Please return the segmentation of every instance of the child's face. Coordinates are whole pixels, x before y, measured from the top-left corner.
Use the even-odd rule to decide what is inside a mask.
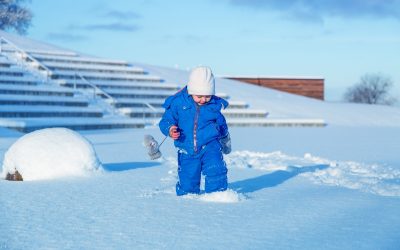
[[[201,105],[205,104],[211,100],[212,95],[192,95],[193,100],[199,105]]]

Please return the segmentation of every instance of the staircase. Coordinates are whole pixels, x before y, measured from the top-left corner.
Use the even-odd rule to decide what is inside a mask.
[[[132,65],[126,61],[105,59],[81,55],[75,52],[31,46],[25,48],[8,37],[3,36],[0,35],[0,126],[11,128],[25,132],[48,127],[66,127],[77,130],[90,129],[135,128],[142,128],[149,125],[156,125],[164,111],[162,105],[167,97],[172,95],[182,87],[178,85],[166,82],[161,77],[149,74],[143,68]],[[264,110],[250,109],[246,102],[231,100],[229,95],[224,93],[217,93],[218,96],[228,99],[230,103],[229,108],[223,111],[229,125],[248,126],[271,126],[265,118],[269,114]]]
[[[44,67],[28,54],[28,56],[21,54],[21,50],[16,49],[12,44],[2,38],[1,43],[0,66],[0,126],[11,128],[24,132],[28,132],[39,129],[49,127],[66,127],[77,130],[90,129],[131,128],[143,128],[145,123],[141,120],[127,118],[126,116],[117,114],[109,104],[105,102],[103,98],[97,97],[87,91],[82,91],[61,85],[56,81],[52,79],[51,71],[46,71]]]

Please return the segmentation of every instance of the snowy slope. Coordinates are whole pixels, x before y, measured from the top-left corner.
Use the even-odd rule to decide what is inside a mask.
[[[0,30],[0,36],[5,37],[6,39],[10,41],[17,46],[32,51],[50,51],[54,53],[67,54],[65,55],[71,54],[75,54],[75,52],[66,49],[60,48],[56,46],[41,42],[38,42],[34,40],[25,38],[21,39],[21,36],[16,35]]]
[[[383,126],[396,127],[400,126],[400,108],[376,105],[328,102],[287,93],[275,90],[253,85],[231,80],[218,78],[216,84],[216,92],[227,93],[236,100],[245,100],[251,108],[258,109],[263,109],[269,112],[269,118],[309,118],[324,119],[328,125],[355,126]],[[184,86],[188,78],[188,72],[180,70],[154,66],[143,64],[135,64],[146,69],[152,74],[158,75],[167,81],[176,83]]]

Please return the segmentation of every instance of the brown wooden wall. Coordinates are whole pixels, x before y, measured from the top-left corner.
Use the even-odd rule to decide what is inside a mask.
[[[279,78],[257,77],[233,77],[229,76],[224,78],[240,81],[253,84],[270,88],[295,94],[313,98],[324,100],[324,78]]]

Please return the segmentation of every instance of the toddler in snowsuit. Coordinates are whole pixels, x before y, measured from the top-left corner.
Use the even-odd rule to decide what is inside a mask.
[[[173,138],[175,146],[178,150],[178,175],[179,179],[176,185],[176,192],[178,196],[190,193],[200,194],[200,186],[201,174],[205,175],[205,192],[208,193],[218,191],[223,191],[227,189],[227,168],[222,153],[228,154],[231,150],[228,128],[224,117],[220,110],[228,106],[228,102],[221,98],[215,96],[215,81],[211,69],[207,67],[197,67],[192,70],[190,74],[188,85],[174,95],[167,98],[164,104],[165,112],[159,124],[160,129],[163,134]]]

